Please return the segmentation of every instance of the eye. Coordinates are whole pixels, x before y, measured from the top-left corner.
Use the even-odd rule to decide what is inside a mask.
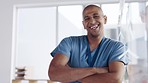
[[[98,15],[94,15],[93,18],[98,19],[101,17]]]
[[[84,21],[86,21],[90,20],[90,17],[86,16],[88,17],[84,17]]]

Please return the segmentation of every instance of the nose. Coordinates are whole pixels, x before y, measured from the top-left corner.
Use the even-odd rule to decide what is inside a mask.
[[[90,19],[90,24],[95,24],[95,20],[92,16]]]

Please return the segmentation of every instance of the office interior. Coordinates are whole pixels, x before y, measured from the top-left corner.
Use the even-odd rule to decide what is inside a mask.
[[[148,28],[146,19],[148,18],[146,7],[148,4],[148,0],[28,0],[30,1],[24,0],[14,0],[12,1],[7,0],[1,1],[0,10],[2,11],[0,15],[0,23],[1,21],[0,28],[0,34],[1,39],[0,44],[1,48],[0,56],[3,58],[0,58],[0,63],[1,67],[0,72],[0,76],[1,78],[0,83],[54,83],[56,82],[51,82],[48,76],[48,69],[50,62],[52,59],[50,53],[60,42],[63,38],[71,36],[85,35],[86,33],[83,27],[82,22],[82,11],[85,6],[89,4],[95,4],[99,6],[103,9],[104,13],[108,18],[107,23],[105,26],[105,36],[122,42],[127,46],[127,55],[130,61],[127,68],[127,72],[124,79],[124,83],[148,83]],[[18,77],[15,76],[20,72],[16,72],[17,69],[23,69],[27,70],[22,72],[25,73],[24,80],[14,80]]]

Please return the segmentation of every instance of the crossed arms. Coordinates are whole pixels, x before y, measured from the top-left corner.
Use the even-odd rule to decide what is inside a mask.
[[[110,63],[108,68],[72,68],[67,65],[68,59],[69,61],[68,57],[65,56],[61,54],[56,54],[52,61],[51,60],[51,64],[50,64],[48,73],[50,78],[52,81],[65,82],[79,81],[83,83],[121,83],[124,75],[125,67],[124,69],[124,64],[121,62],[117,62],[117,61]]]

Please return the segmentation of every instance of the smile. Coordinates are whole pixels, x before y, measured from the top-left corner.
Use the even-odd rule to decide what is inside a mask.
[[[94,26],[89,27],[92,29],[97,29],[98,27],[98,25],[94,25]]]

